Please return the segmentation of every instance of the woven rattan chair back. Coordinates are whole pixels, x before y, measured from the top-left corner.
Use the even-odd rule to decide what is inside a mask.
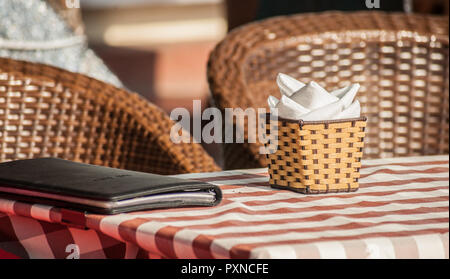
[[[314,80],[330,91],[354,83],[362,84],[357,97],[362,105],[362,114],[368,118],[365,142],[364,158],[371,158],[448,153],[449,113],[449,56],[448,17],[408,14],[391,14],[380,12],[328,12],[319,14],[308,14],[278,17],[246,25],[229,33],[211,54],[208,66],[208,79],[215,105],[220,108],[267,108],[266,100],[269,95],[280,96],[274,79],[280,71],[305,82]],[[258,154],[260,143],[254,144],[224,144],[225,168],[241,168],[266,166],[265,156]]]
[[[5,161],[49,156],[88,163],[132,170],[164,174],[217,171],[219,169],[212,159],[199,144],[187,143],[174,144],[170,139],[170,130],[174,124],[164,112],[138,95],[88,77],[45,65],[0,58],[0,162]]]

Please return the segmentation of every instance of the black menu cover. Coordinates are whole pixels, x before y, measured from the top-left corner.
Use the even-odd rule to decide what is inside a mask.
[[[0,163],[0,197],[30,202],[50,205],[102,214],[114,214],[124,212],[161,208],[169,208],[189,206],[213,206],[220,203],[222,196],[220,188],[208,183],[166,176],[118,169],[74,162],[55,158],[38,158]]]

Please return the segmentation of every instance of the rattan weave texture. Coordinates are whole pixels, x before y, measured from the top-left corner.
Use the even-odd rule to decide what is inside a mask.
[[[307,194],[312,194],[336,192],[347,192],[356,191],[359,186],[359,171],[363,154],[366,118],[362,117],[357,119],[348,119],[344,120],[308,122],[298,121],[291,121],[284,119],[268,121],[266,129],[267,135],[273,140],[275,135],[270,134],[270,125],[278,125],[277,133],[278,143],[274,153],[267,154],[271,186],[276,188],[287,189]]]
[[[170,130],[174,122],[158,107],[148,102],[138,95],[88,77],[46,65],[0,58],[0,162],[12,160],[49,156],[88,163],[132,170],[164,174],[217,171],[219,169],[213,160],[199,144],[191,143],[174,144],[170,139]]]
[[[357,97],[362,106],[362,114],[368,117],[365,141],[364,158],[372,158],[417,155],[448,154],[449,112],[449,55],[448,18],[439,16],[375,12],[327,12],[318,14],[307,14],[277,17],[249,24],[230,32],[211,54],[208,66],[208,80],[215,105],[220,109],[229,108],[267,107],[266,100],[269,95],[280,96],[275,81],[278,72],[288,74],[304,82],[315,80],[329,91],[359,82],[361,87]],[[225,168],[248,168],[268,165],[265,156],[259,154],[259,144],[224,144]]]

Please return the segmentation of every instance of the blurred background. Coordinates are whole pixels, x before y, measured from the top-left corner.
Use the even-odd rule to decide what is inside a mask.
[[[273,16],[296,13],[317,12],[329,10],[368,10],[364,0],[343,0],[339,1],[327,0],[305,0],[299,1],[283,0],[124,0],[81,0],[82,17],[90,46],[127,88],[142,95],[169,113],[174,107],[184,107],[192,111],[192,99],[201,99],[204,107],[208,104],[208,87],[206,77],[206,64],[210,52],[219,41],[232,29],[249,22]],[[388,0],[381,0],[379,10],[406,12],[441,14],[449,14],[449,0]],[[207,145],[206,149],[217,161],[221,160],[220,153],[215,145]]]
[[[227,23],[224,2],[219,0],[86,0],[81,2],[83,19],[90,46],[104,61],[107,66],[114,72],[127,88],[140,94],[169,112],[175,107],[191,107],[193,99],[205,99],[208,91],[206,79],[206,65],[209,52],[213,49],[214,45],[224,37],[227,31]]]

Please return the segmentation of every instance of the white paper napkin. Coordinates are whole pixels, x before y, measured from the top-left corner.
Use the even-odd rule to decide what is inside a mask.
[[[360,104],[357,100],[353,101],[360,86],[359,84],[355,84],[333,91],[330,93],[313,81],[307,84],[305,84],[287,75],[280,73],[277,77],[277,83],[282,95],[280,100],[273,96],[269,96],[268,103],[272,113],[277,114],[279,117],[296,120],[314,121],[340,119],[351,118],[356,118],[360,116]]]

